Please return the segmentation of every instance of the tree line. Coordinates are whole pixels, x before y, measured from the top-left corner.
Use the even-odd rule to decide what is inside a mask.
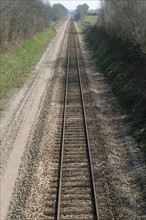
[[[42,0],[4,0],[0,1],[0,12],[1,20],[0,31],[0,35],[1,49],[4,50],[9,46],[18,44],[22,41],[26,39],[28,39],[35,35],[37,33],[42,31],[50,26],[50,23],[66,16],[68,12],[66,8],[60,4],[56,4],[51,7],[50,4]]]
[[[124,43],[126,44],[130,43],[130,44],[134,45],[135,49],[139,49],[142,53],[146,53],[146,0],[100,0],[101,2],[101,8],[98,21],[97,24],[104,28],[110,36],[115,37],[119,39]]]
[[[84,5],[78,5],[76,10],[75,11],[75,15],[74,16],[76,20],[81,20],[82,21],[86,15],[89,8],[90,7],[86,4],[82,4]]]

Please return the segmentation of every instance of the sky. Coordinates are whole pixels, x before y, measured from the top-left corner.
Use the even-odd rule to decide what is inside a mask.
[[[76,9],[76,8],[79,4],[83,4],[86,3],[89,7],[89,9],[94,9],[94,10],[100,7],[100,3],[99,0],[88,0],[84,1],[76,0],[49,0],[49,1],[51,5],[59,3],[66,7],[68,10],[72,10]]]

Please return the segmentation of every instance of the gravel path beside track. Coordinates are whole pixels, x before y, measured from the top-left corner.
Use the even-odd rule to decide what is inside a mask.
[[[48,47],[42,58],[31,76],[28,81],[21,90],[11,97],[6,101],[5,108],[6,109],[3,114],[1,120],[1,138],[2,142],[1,147],[1,174],[2,178],[1,183],[1,219],[3,219],[6,214],[11,198],[16,179],[18,176],[18,170],[21,163],[21,157],[22,157],[26,147],[28,139],[31,138],[31,134],[32,134],[43,103],[47,87],[48,87],[53,76],[53,69],[57,59],[58,53],[64,34],[67,22],[65,22],[60,28],[55,38],[52,42]]]

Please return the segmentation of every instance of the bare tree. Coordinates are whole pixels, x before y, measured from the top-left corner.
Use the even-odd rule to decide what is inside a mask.
[[[51,8],[50,4],[46,2],[43,0],[4,0],[0,1],[0,16],[1,20],[0,27],[0,40],[2,47],[1,49],[4,50],[9,46],[18,44],[20,42],[33,36],[37,33],[44,30],[44,29],[49,27],[50,23],[53,18],[53,16],[56,16],[58,20],[59,19],[67,14],[67,9],[65,9],[62,5],[54,6]],[[56,11],[54,11],[54,8],[56,8]]]
[[[135,45],[139,45],[142,51],[146,53],[146,0],[101,0],[102,4],[101,13],[99,21],[101,25],[105,28],[110,35],[114,35],[121,39],[123,41],[130,41]]]
[[[59,20],[59,19],[64,17],[67,16],[68,12],[67,10],[63,5],[59,4],[55,4],[54,6],[53,4],[52,11],[52,17],[54,21]]]
[[[87,13],[87,12],[89,8],[90,7],[86,4],[82,4],[84,5],[78,5],[76,11],[76,19],[79,20],[77,19],[82,20]]]

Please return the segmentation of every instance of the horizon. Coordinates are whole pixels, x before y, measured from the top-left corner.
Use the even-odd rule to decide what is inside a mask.
[[[48,2],[52,5],[51,6],[55,4],[59,4],[58,3],[62,5],[67,9],[70,11],[72,11],[76,9],[78,5],[87,4],[89,6],[89,10],[93,10],[91,9],[95,10],[99,8],[100,8],[100,1],[94,0],[81,1],[83,0],[79,1],[81,0],[68,0],[70,1],[64,0],[51,0]]]

